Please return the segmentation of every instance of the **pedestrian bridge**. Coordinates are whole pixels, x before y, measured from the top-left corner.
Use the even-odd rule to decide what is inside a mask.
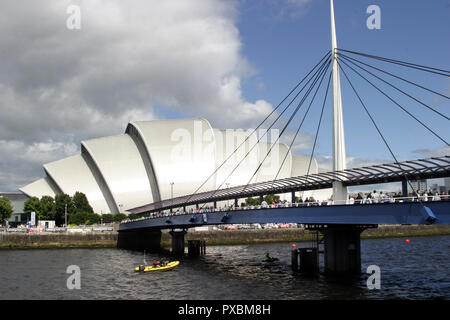
[[[450,202],[447,196],[441,196],[441,201],[426,201],[434,198],[408,197],[407,192],[407,179],[414,180],[446,177],[450,176],[450,156],[440,157],[388,164],[368,166],[336,172],[329,172],[289,178],[199,193],[165,200],[129,210],[130,212],[147,216],[131,221],[125,221],[120,226],[119,231],[129,230],[144,228],[148,229],[187,228],[204,225],[258,223],[342,224],[425,224],[430,223],[449,224]],[[337,203],[328,201],[315,203],[295,203],[295,192],[326,188],[332,188],[332,182],[338,180],[346,186],[394,182],[402,182],[403,190],[403,198],[395,198],[382,200],[378,203]],[[257,196],[261,197],[265,195],[285,193],[293,194],[292,202],[286,207],[248,207],[239,209],[237,205],[237,199]],[[235,206],[217,210],[216,202],[224,200],[234,200]],[[204,205],[210,203],[214,205],[210,208],[197,210],[192,213],[185,210],[187,206],[194,205],[198,208],[200,204]]]
[[[357,225],[400,224],[450,224],[450,197],[442,196],[440,201],[419,201],[415,198],[406,198],[390,199],[386,202],[346,204],[341,205],[322,202],[299,204],[300,203],[289,204],[285,206],[269,207],[256,206],[239,209],[207,209],[197,213],[178,212],[170,214],[163,214],[140,218],[133,221],[124,221],[120,226],[119,231],[129,231],[143,228],[155,230],[181,228],[185,229],[207,225],[234,224],[273,223],[326,224],[353,224]]]

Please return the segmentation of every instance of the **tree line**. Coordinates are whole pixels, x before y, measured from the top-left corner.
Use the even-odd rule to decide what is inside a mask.
[[[13,210],[13,206],[11,202],[8,198],[0,197],[0,224],[2,224],[8,220],[10,218],[14,211]]]
[[[242,202],[241,207],[248,206],[254,206],[261,205],[261,202],[259,197],[255,198],[250,198],[252,197],[245,199],[245,203],[243,203]],[[280,196],[276,195],[267,195],[263,197],[263,199],[266,203],[271,204],[274,202],[276,202],[280,201]]]
[[[31,212],[36,212],[36,220],[55,220],[55,225],[61,225],[65,224],[65,211],[67,206],[67,221],[69,225],[89,225],[101,223],[119,222],[128,216],[122,213],[114,214],[102,214],[94,213],[93,209],[84,193],[80,192],[76,192],[72,197],[64,193],[56,195],[55,198],[48,196],[44,196],[40,198],[34,197],[28,199],[24,204],[24,213],[26,213],[28,217],[31,217]]]

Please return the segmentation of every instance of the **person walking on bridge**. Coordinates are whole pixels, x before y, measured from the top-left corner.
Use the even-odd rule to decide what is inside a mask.
[[[360,194],[362,193],[358,193],[358,195],[357,195],[355,203],[359,204],[362,203],[363,199],[362,195]]]
[[[375,189],[371,195],[371,199],[372,198],[374,203],[378,203],[379,201],[379,195],[376,191]]]

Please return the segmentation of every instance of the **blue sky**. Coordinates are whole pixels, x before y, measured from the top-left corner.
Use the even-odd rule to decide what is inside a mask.
[[[330,24],[329,1],[311,1],[297,1],[300,5],[281,1],[241,1],[239,7],[238,27],[243,45],[242,52],[258,73],[246,81],[243,86],[243,93],[248,100],[264,99],[275,106],[296,83],[330,47]],[[450,47],[448,36],[450,29],[450,2],[442,0],[432,1],[335,1],[335,12],[338,47],[449,70],[448,54]],[[352,74],[351,79],[366,103],[399,159],[413,159],[428,155],[427,151],[441,148],[445,145],[357,76]],[[341,74],[347,156],[369,159],[392,159],[347,83],[345,76]],[[389,88],[386,92],[433,129],[445,140],[450,141],[448,121],[434,114],[424,107]],[[450,96],[450,79],[383,63],[374,63],[369,60],[363,60]],[[395,80],[394,84],[434,107],[448,116],[450,105],[444,98],[436,100],[435,96]],[[319,139],[318,154],[331,155],[331,102],[328,102],[322,130]],[[381,8],[381,30],[369,30],[365,24],[369,16],[366,12],[367,6],[375,4]],[[321,107],[317,103],[311,111],[311,121],[304,129],[313,135]],[[352,71],[348,70],[346,74],[351,75]]]

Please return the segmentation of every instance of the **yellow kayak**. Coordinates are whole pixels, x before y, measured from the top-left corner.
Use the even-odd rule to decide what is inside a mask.
[[[138,272],[151,272],[164,271],[168,271],[173,269],[179,265],[181,263],[178,261],[174,261],[170,262],[164,266],[146,266],[142,265],[138,267],[135,268],[135,271]]]

